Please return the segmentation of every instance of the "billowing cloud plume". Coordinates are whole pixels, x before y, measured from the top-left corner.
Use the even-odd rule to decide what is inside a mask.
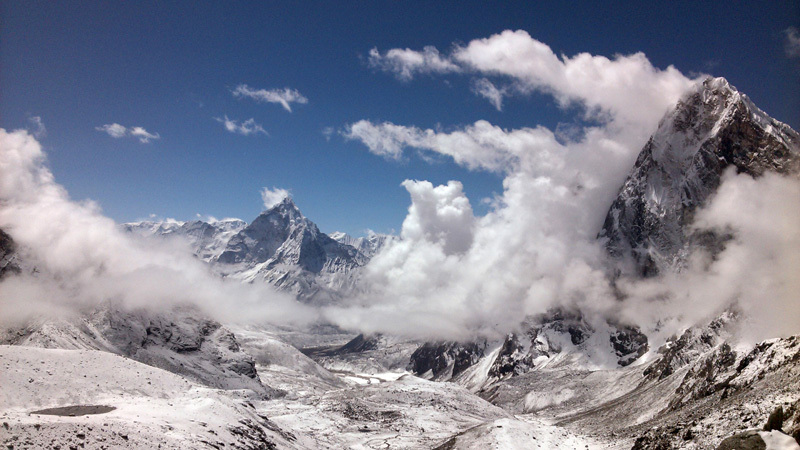
[[[260,133],[266,135],[268,134],[264,128],[252,118],[246,120],[240,123],[236,120],[230,119],[225,114],[224,118],[215,118],[215,120],[223,124],[226,130],[233,133],[247,136]]]
[[[797,233],[771,233],[754,223],[742,222],[728,205],[736,204],[760,223],[798,223],[796,217],[784,217],[786,205],[798,205],[789,181],[775,176],[757,180],[727,176],[718,197],[698,219],[698,227],[726,227],[738,231],[737,240],[713,261],[698,262],[684,272],[644,282],[621,281],[618,287],[609,283],[610,262],[597,236],[609,207],[647,139],[657,129],[658,121],[698,79],[690,79],[673,68],[655,69],[642,53],[610,58],[585,54],[568,57],[555,55],[550,48],[521,31],[508,31],[456,48],[446,59],[466,71],[511,79],[516,92],[535,90],[552,95],[561,105],[578,105],[576,120],[556,133],[542,126],[507,130],[483,120],[446,130],[361,120],[344,127],[343,137],[361,142],[372,152],[397,161],[407,150],[448,156],[465,168],[495,172],[503,176],[503,193],[491,200],[491,210],[482,217],[473,217],[460,184],[453,182],[437,187],[425,182],[404,182],[412,202],[399,239],[388,244],[366,267],[367,293],[347,305],[326,310],[327,317],[345,327],[443,339],[471,339],[477,334],[498,337],[516,328],[523,318],[557,307],[580,310],[591,323],[611,318],[640,326],[654,334],[653,324],[662,321],[657,337],[662,339],[738,301],[746,310],[766,301],[772,310],[796,317],[800,309],[778,292],[798,291],[785,272],[796,273]],[[758,261],[757,277],[777,294],[767,298],[745,285],[747,259]],[[780,199],[774,204],[763,203],[762,198],[771,194]],[[600,120],[591,125],[581,125],[587,115]],[[757,185],[767,190],[752,189],[753,196],[740,195]],[[786,263],[772,264],[770,258],[784,258]],[[793,327],[772,327],[784,334]],[[620,303],[618,288],[628,297]],[[762,323],[777,323],[766,317]]]
[[[790,27],[783,31],[785,42],[784,40],[784,45],[785,51],[787,56],[791,58],[800,58],[800,33],[796,27]]]
[[[261,191],[261,195],[263,202],[264,207],[267,211],[290,196],[289,190],[274,187],[271,189],[264,187]]]
[[[453,72],[458,72],[462,69],[448,58],[442,57],[437,49],[431,46],[426,46],[421,52],[409,49],[392,49],[382,54],[375,47],[369,51],[368,62],[371,67],[393,73],[400,80],[407,81],[411,80],[415,74],[439,74]]]
[[[98,206],[91,201],[77,202],[70,200],[65,189],[54,181],[53,175],[45,165],[46,159],[38,142],[25,131],[7,132],[0,128],[0,228],[12,236],[18,246],[22,261],[37,270],[6,278],[0,285],[0,317],[4,323],[26,319],[29,314],[52,314],[110,301],[129,307],[165,308],[187,303],[196,305],[222,321],[302,321],[314,318],[314,311],[299,304],[289,296],[276,292],[267,285],[249,285],[226,281],[211,273],[208,267],[192,255],[187,246],[150,242],[125,233],[111,220],[102,215]]]
[[[113,123],[95,127],[96,131],[101,131],[106,133],[110,136],[117,139],[129,136],[136,138],[142,143],[148,143],[152,140],[160,139],[160,135],[157,133],[154,134],[149,132],[142,127],[136,126],[128,128],[117,123]]]
[[[254,89],[245,84],[241,84],[232,90],[232,94],[236,97],[246,97],[260,102],[275,103],[280,104],[287,112],[292,112],[291,103],[306,104],[309,100],[301,94],[298,90],[289,88],[279,89]]]

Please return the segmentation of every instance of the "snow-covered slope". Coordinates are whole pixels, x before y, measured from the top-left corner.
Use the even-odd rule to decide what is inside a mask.
[[[685,95],[673,110],[662,119],[657,130],[642,150],[632,170],[607,214],[600,236],[607,239],[607,247],[611,255],[628,260],[628,272],[650,276],[668,268],[681,268],[693,246],[704,245],[712,251],[720,245],[722,236],[692,235],[688,227],[697,208],[702,207],[720,184],[720,177],[726,168],[734,166],[738,172],[756,177],[769,170],[783,174],[800,172],[800,136],[788,126],[769,117],[723,78],[709,78]]]
[[[235,336],[218,322],[210,319],[193,307],[176,308],[166,311],[156,311],[143,309],[129,310],[108,303],[92,309],[54,319],[35,320],[23,326],[0,331],[0,344],[12,344],[21,346],[60,349],[83,349],[100,350],[128,357],[149,365],[179,374],[210,387],[225,389],[248,389],[264,396],[275,395],[274,390],[260,383],[253,358],[241,350]]]
[[[47,349],[0,345],[0,363],[3,387],[0,391],[0,419],[3,423],[0,440],[4,448],[91,448],[151,448],[174,449],[237,448],[243,449],[272,448],[306,448],[296,443],[296,436],[285,432],[255,409],[252,402],[259,398],[250,391],[222,391],[206,387],[181,376],[104,351]],[[56,407],[76,407],[61,416],[36,412]],[[108,412],[92,415],[86,406],[105,406]]]

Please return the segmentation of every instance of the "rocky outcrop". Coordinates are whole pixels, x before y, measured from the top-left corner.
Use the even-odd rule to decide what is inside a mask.
[[[16,261],[17,256],[14,242],[11,237],[0,228],[0,279],[2,279],[6,274],[19,273],[20,269]]]
[[[452,341],[446,342],[427,342],[412,353],[407,369],[416,375],[435,380],[449,380],[456,377],[481,359],[484,355],[486,343],[460,343]]]

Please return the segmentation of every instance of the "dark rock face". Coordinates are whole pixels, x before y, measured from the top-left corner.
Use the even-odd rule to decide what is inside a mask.
[[[556,309],[533,319],[527,323],[524,334],[511,333],[507,336],[496,359],[489,369],[489,376],[498,379],[521,375],[533,369],[538,358],[543,357],[550,357],[563,351],[562,344],[565,340],[557,336],[568,337],[570,343],[580,349],[598,331],[588,324],[579,313]],[[613,323],[609,323],[611,330],[608,338],[615,354],[619,357],[618,365],[627,366],[646,353],[649,349],[647,336],[635,327]]]
[[[621,326],[610,335],[610,341],[614,350],[616,355],[619,357],[618,364],[623,367],[629,365],[637,359],[645,354],[649,349],[647,336],[642,333],[637,327],[625,326]]]
[[[702,207],[719,186],[723,172],[731,166],[738,172],[757,177],[765,173],[796,174],[800,172],[800,136],[788,126],[770,118],[724,80],[709,78],[680,101],[674,110],[663,118],[658,129],[642,150],[632,170],[607,214],[600,236],[606,239],[609,254],[628,263],[624,271],[641,276],[653,276],[666,269],[679,269],[685,264],[690,248],[702,246],[713,256],[723,248],[727,236],[715,233],[692,233],[689,227],[698,208]]]
[[[534,356],[526,352],[517,335],[513,333],[507,336],[499,353],[489,370],[489,377],[501,379],[511,376],[517,376],[527,372],[534,366]]]
[[[782,431],[783,424],[784,420],[784,411],[782,406],[778,406],[769,416],[767,421],[764,427],[764,431],[774,431],[772,430]]]
[[[335,346],[314,347],[302,349],[301,350],[305,355],[314,358],[332,357],[365,352],[378,348],[379,344],[380,335],[368,336],[360,334],[343,345]]]
[[[6,275],[20,272],[20,269],[16,262],[16,245],[10,236],[1,229],[0,230],[0,280]]]
[[[417,375],[423,375],[430,372],[433,379],[454,378],[471,366],[479,361],[484,355],[486,344],[470,343],[450,342],[426,343],[420,347],[411,355],[408,370]]]
[[[717,446],[716,450],[762,450],[766,449],[766,444],[757,431],[745,431],[747,432],[738,433],[725,439]]]

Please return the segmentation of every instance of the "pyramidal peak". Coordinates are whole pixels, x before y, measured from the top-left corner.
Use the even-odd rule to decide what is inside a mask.
[[[647,276],[655,275],[666,269],[679,269],[685,264],[694,239],[688,231],[695,210],[703,206],[719,186],[723,172],[733,166],[738,172],[757,177],[767,172],[800,174],[800,135],[788,126],[768,116],[723,78],[707,78],[683,96],[676,106],[663,117],[657,129],[641,151],[635,164],[608,213],[600,236],[608,239],[607,247],[611,255],[632,260],[634,272]]]

